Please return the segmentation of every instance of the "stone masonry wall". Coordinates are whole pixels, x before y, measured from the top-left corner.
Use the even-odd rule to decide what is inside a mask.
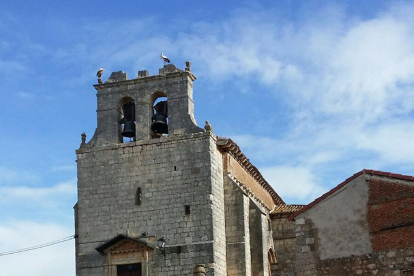
[[[264,216],[261,211],[254,202],[250,199],[249,210],[249,224],[250,242],[251,266],[252,276],[268,275],[267,272],[268,268],[264,262],[265,257],[267,260],[267,254],[266,249],[263,242],[266,237],[266,233],[262,227],[262,217]]]
[[[227,256],[227,275],[238,276],[250,276],[251,274],[250,237],[249,226],[249,197],[245,195],[238,185],[229,177],[225,175],[224,182],[225,208],[226,224],[226,234]]]
[[[317,276],[317,262],[318,258],[315,245],[315,236],[317,236],[313,228],[313,225],[311,220],[303,218],[297,218],[295,221],[296,243],[296,269],[297,273],[296,276]]]
[[[150,264],[150,275],[189,275],[196,264],[205,263],[209,268],[208,275],[225,275],[224,212],[222,182],[221,158],[216,149],[214,139],[209,132],[195,134],[140,141],[116,145],[82,149],[77,151],[78,172],[78,187],[77,224],[79,236],[77,240],[77,275],[101,276],[107,273],[105,257],[94,250],[97,246],[119,234],[137,237],[144,232],[159,237],[164,236],[167,244],[165,258],[157,248],[153,252],[154,262]],[[142,192],[142,205],[135,205],[135,194],[139,186]],[[190,205],[190,215],[185,215],[185,205]]]
[[[178,71],[161,75],[106,83],[94,85],[97,92],[97,128],[94,137],[88,144],[103,145],[117,143],[122,141],[120,133],[121,125],[118,123],[121,118],[121,108],[120,104],[122,100],[127,98],[135,101],[135,113],[136,135],[136,140],[149,139],[151,136],[151,128],[153,111],[151,107],[157,95],[167,96],[168,100],[168,125],[170,134],[179,135],[189,133],[196,133],[203,130],[196,126],[194,118],[193,85],[193,76],[188,72],[184,72],[177,69]],[[174,65],[170,64],[166,67],[173,67],[176,69]]]
[[[289,221],[287,217],[281,217],[279,218],[272,218],[272,225],[274,245],[276,256],[277,262],[278,263],[272,266],[272,276],[294,276],[295,274],[296,245],[295,221]]]
[[[264,214],[261,214],[260,218],[261,222],[262,240],[262,256],[263,270],[263,274],[258,274],[260,275],[267,276],[271,276],[270,265],[268,254],[270,248],[273,247],[273,241],[270,220],[268,216]]]
[[[297,272],[296,276],[344,276],[357,275],[400,276],[403,271],[414,269],[414,248],[394,249],[374,252],[356,256],[353,255],[340,258],[330,258],[322,260],[319,258],[318,245],[318,240],[315,239],[317,230],[313,228],[312,220],[300,218],[296,220],[296,251],[296,268]]]
[[[324,260],[319,263],[318,276],[336,276],[359,275],[368,276],[366,275],[389,276],[398,276],[403,275],[402,272],[408,270],[414,270],[414,248],[408,248],[404,249],[398,249],[382,251],[366,254],[359,256],[353,256],[335,259]]]
[[[213,224],[213,235],[214,241],[213,245],[214,255],[214,267],[210,267],[210,275],[226,275],[226,246],[225,223],[224,191],[223,169],[222,154],[218,151],[215,139],[210,139],[209,142],[210,161],[211,173],[211,186],[212,206],[209,208],[212,208]],[[201,261],[197,264],[203,263]]]

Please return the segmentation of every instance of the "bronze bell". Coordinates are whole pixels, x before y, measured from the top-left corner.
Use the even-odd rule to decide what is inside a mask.
[[[151,128],[155,133],[160,134],[168,134],[168,130],[167,117],[161,114],[155,114],[152,119],[153,121]]]
[[[122,136],[131,138],[136,136],[135,135],[135,106],[134,102],[127,102],[122,106],[123,112],[124,117],[120,120],[120,124],[121,124],[125,125],[123,127]]]
[[[135,123],[132,121],[125,121],[124,123],[123,130],[121,134],[122,134],[122,136],[131,138],[134,137],[135,137]]]

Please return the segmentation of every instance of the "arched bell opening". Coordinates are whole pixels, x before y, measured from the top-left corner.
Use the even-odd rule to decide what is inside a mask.
[[[133,99],[129,97],[125,97],[120,100],[118,108],[119,112],[119,142],[122,143],[127,142],[134,141],[136,136],[135,115],[135,103]]]
[[[168,136],[168,100],[167,95],[163,92],[159,91],[154,93],[151,97],[151,115],[152,113],[151,120],[151,134],[152,138],[156,138],[162,136]]]

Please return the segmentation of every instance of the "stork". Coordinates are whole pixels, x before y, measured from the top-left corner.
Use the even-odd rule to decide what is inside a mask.
[[[102,75],[105,70],[104,68],[99,68],[96,75],[98,78],[101,78]]]
[[[162,53],[161,52],[160,57],[164,62],[164,64],[170,63],[170,59]]]

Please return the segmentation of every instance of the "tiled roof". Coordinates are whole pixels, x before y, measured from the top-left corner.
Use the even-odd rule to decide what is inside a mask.
[[[286,204],[284,205],[280,205],[276,206],[276,208],[270,213],[271,217],[272,215],[289,214],[296,212],[300,210],[307,205],[290,205]]]
[[[410,181],[414,181],[414,176],[412,176],[397,174],[389,172],[385,172],[367,169],[363,169],[363,170],[353,175],[326,193],[324,194],[290,216],[289,219],[292,220],[297,216],[302,213],[308,210],[329,196],[334,193],[359,176],[364,174],[377,176],[386,177],[393,179],[403,180]]]
[[[259,171],[249,160],[241,151],[239,147],[235,142],[228,138],[223,138],[219,137],[217,141],[217,145],[222,152],[227,152],[231,154],[238,162],[257,182],[269,193],[273,200],[276,205],[281,205],[285,204],[285,203],[271,186],[264,178]]]

